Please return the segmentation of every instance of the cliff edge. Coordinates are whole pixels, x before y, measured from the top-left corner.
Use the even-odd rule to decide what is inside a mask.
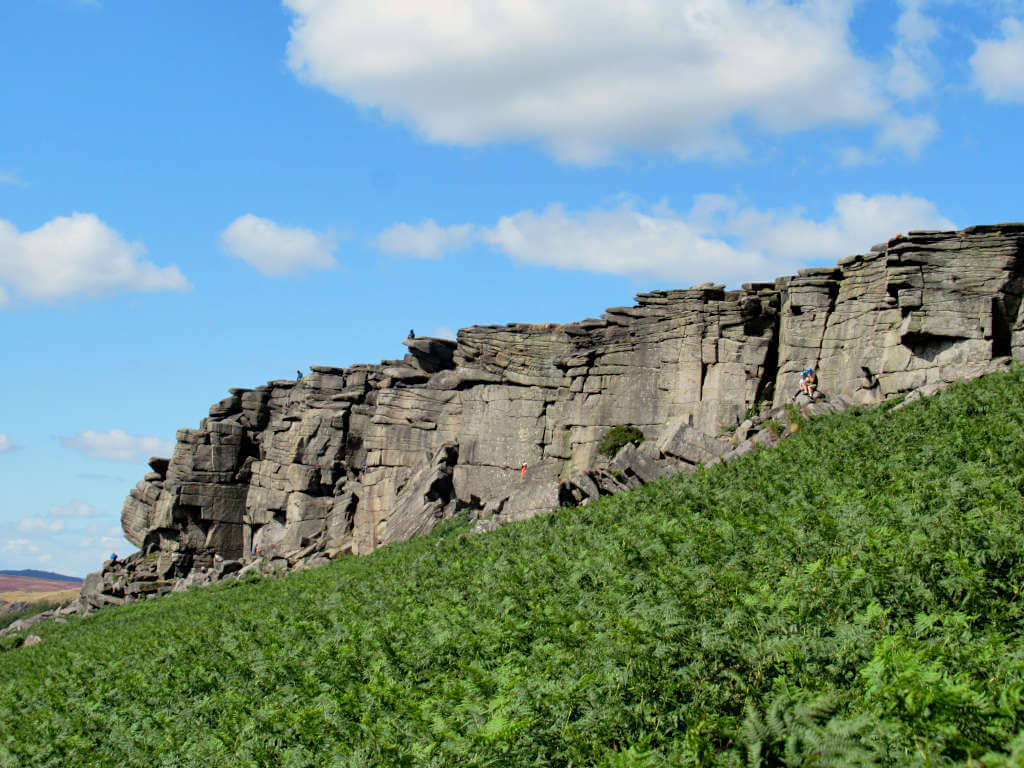
[[[151,459],[151,470],[130,493],[121,512],[124,533],[150,565],[152,591],[223,560],[243,560],[256,550],[269,559],[317,552],[362,554],[393,541],[422,534],[460,509],[484,518],[521,519],[715,459],[734,447],[716,437],[768,403],[777,407],[792,400],[801,369],[815,367],[821,390],[831,399],[868,404],[927,386],[972,377],[1004,357],[1024,361],[1024,317],[1022,313],[1024,224],[1001,224],[948,232],[914,231],[838,263],[734,290],[715,285],[641,293],[634,306],[610,308],[600,317],[563,325],[474,326],[459,331],[458,340],[409,338],[404,359],[344,368],[317,366],[299,381],[280,380],[252,389],[233,389],[195,429],[180,429],[173,457]],[[596,450],[611,426],[640,426],[647,441],[622,457],[625,475]],[[103,575],[95,573],[89,593],[99,593]]]

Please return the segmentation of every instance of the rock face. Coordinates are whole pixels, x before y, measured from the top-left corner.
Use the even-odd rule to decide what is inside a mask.
[[[802,368],[816,367],[820,388],[833,403],[874,403],[894,394],[976,375],[999,357],[1023,360],[1024,224],[1008,224],[948,232],[913,232],[830,266],[731,291],[712,284],[640,294],[635,306],[608,309],[600,318],[563,325],[474,326],[459,331],[458,342],[425,338],[407,339],[404,359],[340,369],[317,365],[299,381],[273,381],[254,389],[231,389],[196,429],[179,429],[173,457],[156,459],[124,504],[122,523],[126,536],[148,556],[154,584],[214,566],[214,556],[239,561],[257,550],[270,559],[317,551],[361,553],[429,531],[437,522],[463,510],[481,518],[522,519],[564,504],[575,504],[734,454],[744,441],[718,438],[729,427],[750,444],[742,423],[764,403],[779,407],[792,402]],[[647,442],[624,448],[611,462],[596,451],[609,427],[628,424],[642,428]]]

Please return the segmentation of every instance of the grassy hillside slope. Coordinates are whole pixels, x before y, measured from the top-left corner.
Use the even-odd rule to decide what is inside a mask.
[[[236,583],[101,612],[93,618],[37,628],[42,645],[0,653],[0,766],[416,766],[890,765],[1018,764],[1024,754],[1024,623],[1024,372],[1016,368],[893,412],[883,408],[810,422],[780,447],[690,476],[674,478],[577,510],[565,510],[483,536],[459,538],[454,530],[279,580]]]

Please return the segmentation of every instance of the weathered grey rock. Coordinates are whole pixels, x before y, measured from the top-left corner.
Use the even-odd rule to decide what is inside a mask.
[[[743,421],[733,432],[733,442],[738,444],[746,440],[753,425],[753,421],[748,418]]]
[[[412,339],[406,339],[402,343],[410,349],[410,362],[426,373],[434,373],[454,367],[454,355],[457,343],[448,339],[419,337]]]
[[[750,438],[755,447],[765,448],[779,443],[779,436],[770,427],[759,431]]]
[[[497,520],[492,518],[490,519],[480,519],[469,532],[469,535],[474,535],[491,532],[501,527],[501,523]]]
[[[316,365],[301,381],[281,380],[230,392],[195,429],[180,429],[172,458],[150,460],[151,472],[130,492],[121,514],[125,535],[147,555],[174,555],[160,574],[150,562],[134,561],[105,581],[90,577],[82,593],[120,597],[141,571],[165,581],[211,565],[213,553],[236,560],[258,548],[278,564],[280,555],[310,547],[364,554],[386,543],[425,533],[457,507],[498,522],[525,518],[563,504],[581,504],[673,472],[747,453],[778,441],[764,421],[773,417],[786,428],[801,369],[815,367],[824,400],[796,405],[810,416],[980,375],[1009,358],[1024,361],[1024,224],[1007,224],[949,232],[914,232],[832,266],[801,270],[799,274],[732,290],[713,284],[639,294],[635,306],[610,308],[602,318],[561,325],[474,326],[460,330],[458,340],[408,339],[405,359],[343,368]],[[635,424],[647,439],[609,462],[596,451],[609,427]],[[726,441],[717,436],[739,425]]]
[[[439,522],[443,519],[445,507],[453,495],[453,469],[458,460],[459,451],[456,443],[445,443],[435,453],[429,462],[411,476],[395,496],[394,513],[386,520],[378,542],[373,542],[373,546],[427,534]],[[357,539],[357,545],[362,546],[366,543]]]
[[[162,591],[165,587],[169,589],[173,587],[173,584],[161,581],[141,580],[129,582],[124,588],[125,599],[132,598],[137,599],[143,597]]]
[[[589,474],[579,473],[561,482],[559,489],[559,506],[582,506],[598,498],[601,494],[600,489]]]
[[[351,542],[354,523],[355,512],[358,504],[358,497],[356,493],[357,484],[353,483],[346,486],[343,494],[334,498],[332,508],[325,521],[324,541],[327,548],[341,547],[347,542]]]
[[[621,473],[612,472],[606,469],[598,469],[591,473],[592,478],[599,489],[601,495],[610,495],[625,492],[639,485],[633,478],[629,478]]]
[[[701,464],[722,456],[729,452],[731,446],[726,442],[696,429],[680,419],[674,419],[669,421],[657,446],[664,454],[675,457],[692,464]]]
[[[3,629],[6,632],[17,632],[29,628],[37,622],[32,621],[30,616],[30,618],[16,620]]]
[[[84,580],[80,593],[84,597],[94,596],[100,594],[103,590],[103,575],[102,570],[88,574]]]
[[[501,514],[504,507],[508,500],[508,495],[489,499],[478,516],[481,519],[490,519]]]
[[[94,608],[100,608],[107,605],[125,605],[125,598],[113,595],[101,593],[101,594],[87,597],[88,604]]]
[[[680,472],[680,468],[677,462],[666,461],[657,446],[652,443],[645,442],[638,447],[632,443],[625,446],[619,451],[608,467],[613,471],[620,471],[627,475],[637,478],[640,483],[644,484],[669,475]]]
[[[66,616],[81,611],[86,605],[85,601],[80,597],[57,610],[57,614],[60,616]]]
[[[965,367],[982,366],[995,357],[1017,354],[1023,346],[1021,316],[1020,225],[1001,225],[993,227],[977,227],[959,232],[914,232],[841,266],[837,272],[825,278],[795,277],[785,286],[779,350],[780,372],[775,403],[795,391],[799,371],[806,366],[817,367],[821,391],[856,395],[859,402],[878,402],[887,395],[938,381],[963,378]]]
[[[158,474],[161,478],[165,478],[166,476],[170,461],[168,458],[152,457],[147,462],[153,471]]]
[[[236,573],[242,569],[243,563],[239,560],[223,560],[214,568],[214,579],[223,579],[228,576]]]
[[[912,391],[900,402],[892,406],[891,410],[896,411],[924,397],[931,396],[948,388],[949,384],[943,381],[932,384],[925,385]]]
[[[42,638],[37,635],[31,634],[25,637],[21,643],[22,647],[30,647],[38,645],[42,643]]]
[[[277,550],[284,540],[286,532],[284,522],[275,518],[260,526],[253,535],[253,546],[261,553],[271,553]]]
[[[559,506],[559,473],[562,466],[561,462],[544,462],[539,465],[530,467],[524,476],[520,470],[508,473],[502,480],[500,487],[503,493],[492,497],[483,510],[482,517],[500,516],[503,522],[515,521],[528,519],[542,512],[549,511]]]
[[[722,460],[726,461],[748,455],[755,452],[758,448],[758,444],[751,438],[747,438],[740,442],[737,446],[727,453],[722,456]]]

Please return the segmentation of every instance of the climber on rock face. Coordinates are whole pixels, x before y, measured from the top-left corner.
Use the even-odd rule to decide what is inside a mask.
[[[527,470],[527,464],[528,463],[524,462],[521,467],[521,479],[525,479],[525,475]]]
[[[810,367],[802,372],[799,384],[799,389],[797,394],[804,394],[814,401],[817,384],[816,376],[813,368]]]

